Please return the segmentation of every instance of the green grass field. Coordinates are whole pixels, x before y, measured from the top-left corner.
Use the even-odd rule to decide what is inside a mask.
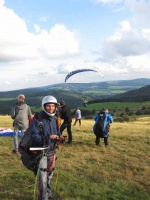
[[[137,102],[107,102],[99,103],[89,104],[88,107],[88,110],[94,110],[92,109],[99,110],[103,108],[108,108],[112,110],[113,109],[125,109],[127,107],[134,110],[134,109],[138,110],[137,109],[142,107],[143,106],[150,107],[150,103],[149,101],[147,102],[141,102],[143,103]],[[87,108],[83,108],[83,109],[87,109]]]
[[[82,126],[77,125],[72,127],[73,137],[73,143],[69,145],[60,146],[59,150],[57,150],[57,158],[52,184],[53,190],[57,192],[60,196],[61,200],[150,200],[150,168],[149,170],[150,162],[150,116],[148,117],[139,118],[136,122],[124,123],[120,123],[114,122],[111,126],[111,131],[109,139],[110,145],[107,149],[105,147],[102,139],[100,147],[95,146],[95,137],[92,131],[94,120],[82,120]],[[12,154],[13,144],[13,137],[0,137],[0,146],[1,150],[0,157],[0,200],[34,200],[34,190],[35,178],[32,172],[31,172],[24,167],[20,159],[20,154]],[[12,128],[12,121],[9,116],[0,116],[1,127]]]

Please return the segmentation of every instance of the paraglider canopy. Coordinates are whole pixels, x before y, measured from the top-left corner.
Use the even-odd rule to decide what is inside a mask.
[[[68,74],[67,75],[65,78],[65,82],[72,76],[75,74],[82,72],[87,72],[91,71],[95,72],[99,72],[99,71],[92,69],[80,69],[72,71]]]

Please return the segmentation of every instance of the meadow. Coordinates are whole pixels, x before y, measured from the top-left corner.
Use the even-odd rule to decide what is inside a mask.
[[[109,140],[110,146],[106,148],[104,145],[102,139],[100,146],[95,146],[95,136],[93,133],[92,129],[94,122],[93,120],[82,120],[82,126],[77,125],[72,127],[73,137],[73,143],[69,145],[65,144],[57,149],[57,159],[52,184],[53,190],[59,194],[61,200],[150,200],[150,151],[150,116],[138,118],[135,122],[122,123],[114,122],[111,126],[111,130]],[[0,200],[33,200],[34,196],[35,178],[32,172],[26,169],[21,162],[19,153],[15,154],[12,153],[13,145],[13,137],[0,137]],[[10,116],[0,116],[0,127],[11,128],[12,130],[12,121]],[[65,131],[63,135],[67,135]]]

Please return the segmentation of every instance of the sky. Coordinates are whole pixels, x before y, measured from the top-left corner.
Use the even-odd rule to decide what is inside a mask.
[[[150,78],[150,0],[14,0],[0,0],[0,91],[9,91],[27,88],[45,86],[55,84],[64,83],[65,78],[69,72],[79,69],[93,69],[100,72],[85,72],[76,74],[68,79],[67,83],[83,83],[98,82],[120,80],[129,80],[139,78]]]

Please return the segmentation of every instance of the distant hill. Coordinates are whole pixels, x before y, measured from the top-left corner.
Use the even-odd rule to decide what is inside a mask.
[[[50,89],[53,90],[62,90],[67,91],[72,93],[76,92],[75,93],[83,94],[82,95],[91,99],[104,98],[110,97],[118,94],[133,90],[148,85],[150,85],[150,79],[142,78],[141,79],[127,80],[109,81],[102,82],[86,83],[65,83],[47,86],[43,87],[43,88],[45,91]]]
[[[128,80],[108,81],[103,82],[85,83],[66,83],[51,85],[41,87],[33,88],[28,88],[19,90],[3,92],[0,92],[0,98],[15,98],[19,95],[17,94],[23,93],[27,96],[33,97],[38,96],[42,96],[52,91],[66,91],[72,93],[77,93],[81,95],[92,99],[101,98],[106,98],[112,96],[129,91],[140,88],[147,85],[150,85],[150,79],[145,78],[141,78],[141,79]]]
[[[11,107],[16,103],[17,97],[20,93],[21,93],[25,94],[26,98],[26,102],[30,105],[33,111],[37,111],[36,110],[41,108],[41,101],[44,96],[48,95],[52,95],[56,97],[59,103],[62,98],[67,104],[69,107],[74,108],[78,106],[83,106],[83,102],[87,100],[87,101],[92,102],[103,101],[107,99],[109,99],[109,101],[114,100],[122,101],[125,100],[131,101],[148,99],[150,91],[149,92],[146,90],[146,86],[150,85],[150,79],[143,78],[141,79],[128,80],[120,81],[111,81],[92,83],[65,83],[34,88],[28,88],[19,90],[3,92],[0,92],[0,114],[9,114],[10,112]],[[144,93],[146,93],[144,97],[143,92],[140,88],[145,86]],[[133,91],[133,90],[138,91],[136,95]],[[139,91],[139,96],[138,94]]]
[[[150,101],[150,85],[149,85],[142,87],[138,89],[126,92],[125,93],[114,96],[114,99],[117,99],[127,101],[131,101],[129,102],[134,101],[138,102],[145,101]]]
[[[141,102],[150,101],[150,85],[146,85],[148,86],[145,86],[135,90],[133,90],[126,92],[113,96],[109,98],[103,99],[99,99],[90,101],[89,103],[107,102],[111,102],[115,101],[122,102]]]

